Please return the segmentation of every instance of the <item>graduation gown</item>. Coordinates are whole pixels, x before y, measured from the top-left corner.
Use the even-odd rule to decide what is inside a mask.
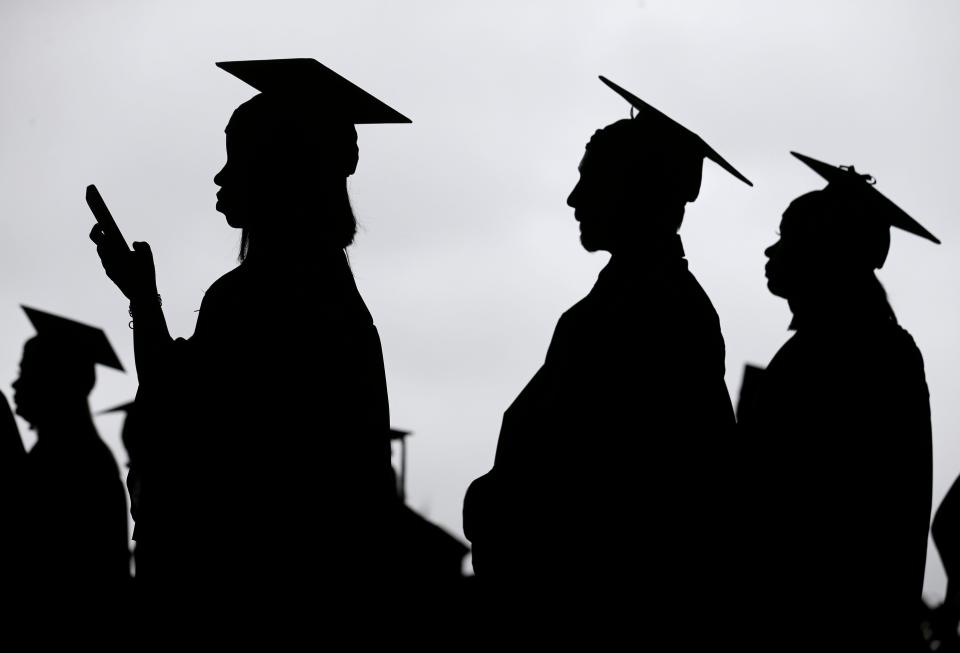
[[[795,319],[796,334],[777,352],[758,385],[756,394],[739,413],[746,465],[742,476],[750,481],[742,502],[753,530],[751,589],[761,610],[756,617],[764,640],[817,649],[832,645],[851,650],[910,650],[915,646],[931,503],[932,455],[929,401],[922,357],[912,338],[883,306],[855,300]]]
[[[30,592],[39,592],[51,606],[62,600],[72,603],[79,598],[95,599],[101,610],[114,610],[121,601],[129,576],[129,559],[126,497],[118,467],[110,451],[91,424],[81,424],[74,429],[58,428],[59,434],[46,433],[28,453],[19,477],[23,525],[9,536],[22,538],[25,545],[22,573]],[[91,608],[81,601],[71,608],[78,611]]]
[[[731,434],[734,418],[724,379],[724,345],[716,310],[688,268],[678,236],[669,246],[632,260],[614,256],[587,296],[561,315],[543,365],[504,414],[493,470],[470,485],[464,508],[464,530],[472,542],[475,573],[502,601],[533,593],[539,600],[579,608],[616,602],[633,611],[637,628],[668,629],[679,604],[696,591],[712,592],[710,580],[718,570],[718,476],[725,439]]]
[[[385,558],[384,515],[395,500],[395,484],[390,462],[388,405],[381,347],[376,328],[358,292],[344,255],[331,258],[266,265],[251,258],[217,281],[205,294],[193,337],[172,343],[164,369],[152,379],[143,379],[137,401],[138,418],[143,415],[141,490],[137,534],[150,558],[144,561],[144,579],[162,589],[199,588],[228,601],[278,605],[295,596],[293,591],[279,595],[269,590],[300,587],[303,592],[352,582],[359,588],[381,576]]]

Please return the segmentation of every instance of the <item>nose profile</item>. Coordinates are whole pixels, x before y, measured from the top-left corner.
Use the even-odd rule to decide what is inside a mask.
[[[779,240],[764,250],[764,254],[769,258],[771,258],[775,252],[779,244]]]
[[[224,165],[216,174],[213,179],[215,184],[221,187],[223,186],[224,174],[226,170],[227,166],[225,163]]]
[[[567,205],[572,208],[576,208],[576,198],[578,194],[580,183],[578,182],[574,187],[568,197],[566,201]]]

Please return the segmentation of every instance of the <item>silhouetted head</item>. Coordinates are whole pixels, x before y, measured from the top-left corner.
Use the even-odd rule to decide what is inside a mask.
[[[242,105],[235,111],[226,129],[227,162],[214,179],[220,187],[216,209],[224,214],[230,226],[246,230],[251,234],[267,231],[287,233],[291,239],[312,237],[313,244],[342,249],[352,243],[356,230],[356,221],[349,202],[346,179],[356,169],[358,154],[356,129],[352,124],[336,121],[319,121],[290,110],[290,105],[284,99],[260,94]]]
[[[582,245],[589,251],[642,248],[647,241],[658,241],[675,234],[681,225],[686,204],[699,196],[704,158],[710,158],[747,184],[753,185],[695,134],[620,87],[601,76],[602,81],[629,102],[638,112],[635,117],[618,121],[596,132],[589,142],[579,168],[581,177],[566,201],[575,211],[575,216],[580,225]]]
[[[794,155],[830,181],[824,189],[805,194],[792,201],[782,216],[779,240],[766,250],[768,287],[773,294],[792,300],[828,295],[837,290],[846,291],[860,283],[871,283],[876,280],[874,270],[882,268],[890,249],[890,227],[895,226],[936,242],[936,238],[876,190],[871,177],[858,174],[853,167],[835,167],[801,155]]]
[[[216,64],[262,92],[236,109],[226,129],[227,162],[213,180],[219,185],[217,210],[224,214],[230,226],[244,230],[241,258],[251,241],[268,240],[282,246],[305,242],[316,248],[345,249],[353,240],[357,225],[348,197],[346,179],[357,170],[358,154],[356,123],[409,122],[405,117],[311,58],[278,60],[223,62]]]
[[[94,363],[57,343],[38,336],[27,341],[24,346],[18,378],[13,384],[16,412],[34,427],[40,426],[48,419],[55,416],[66,405],[75,405],[79,399],[85,401],[95,383]]]
[[[620,247],[635,246],[645,240],[657,240],[676,233],[682,221],[686,203],[695,200],[699,191],[702,169],[702,155],[687,150],[664,138],[661,131],[647,128],[643,121],[625,118],[597,131],[588,143],[579,167],[580,177],[567,200],[580,226],[580,238],[585,249],[613,251]]]
[[[102,330],[64,318],[30,308],[23,308],[39,334],[25,343],[18,378],[13,384],[16,412],[35,427],[58,418],[65,408],[84,404],[95,383],[95,364],[99,363],[122,370],[122,366]]]
[[[889,228],[866,216],[859,205],[847,196],[829,188],[811,192],[794,199],[783,213],[779,231],[779,240],[764,251],[767,257],[766,272],[768,287],[773,294],[788,299],[801,294],[818,293],[845,280],[869,276],[884,263],[889,249],[890,239]]]

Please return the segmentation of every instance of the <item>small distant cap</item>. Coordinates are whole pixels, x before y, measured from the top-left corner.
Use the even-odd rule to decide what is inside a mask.
[[[335,116],[353,124],[396,123],[411,123],[411,120],[375,97],[317,61],[310,58],[278,59],[217,62],[217,66],[253,87],[265,95],[281,96],[293,102],[308,104],[317,109],[318,115]]]
[[[21,306],[35,329],[40,339],[56,343],[78,357],[88,359],[93,363],[101,364],[122,371],[124,368],[102,329],[25,306]]]
[[[631,93],[603,76],[599,76],[600,80],[629,103],[637,112],[636,119],[648,121],[662,127],[666,131],[675,131],[677,144],[687,149],[692,149],[698,156],[712,160],[732,175],[748,185],[753,186],[752,182],[737,170],[699,136],[682,125]]]
[[[134,408],[137,402],[133,401],[128,402],[105,409],[97,413],[99,415],[118,413],[123,412],[129,414]]]
[[[875,187],[875,181],[871,176],[858,173],[853,166],[835,166],[792,151],[792,155],[804,163],[827,181],[829,188],[858,196],[868,207],[872,217],[883,221],[886,225],[898,228],[936,243],[940,244],[940,240],[882,194]]]
[[[411,431],[407,431],[391,428],[390,431],[390,440],[402,440],[413,433]]]

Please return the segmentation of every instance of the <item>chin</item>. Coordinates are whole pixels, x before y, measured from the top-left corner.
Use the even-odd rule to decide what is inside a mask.
[[[783,288],[774,281],[768,279],[767,284],[768,291],[775,296],[782,298],[788,298]]]
[[[583,248],[588,252],[592,253],[600,251],[605,251],[609,252],[611,251],[609,246],[599,241],[590,238],[589,236],[585,237],[581,235],[580,241]]]
[[[225,218],[227,223],[231,228],[240,229],[244,228],[244,221],[240,218],[234,215],[228,213],[224,213]]]
[[[603,249],[602,245],[595,232],[588,228],[586,230],[581,224],[579,240],[582,246],[587,252],[594,252]]]
[[[596,243],[592,242],[589,237],[585,237],[581,235],[580,240],[582,247],[587,251],[592,253],[598,251],[599,248]]]

